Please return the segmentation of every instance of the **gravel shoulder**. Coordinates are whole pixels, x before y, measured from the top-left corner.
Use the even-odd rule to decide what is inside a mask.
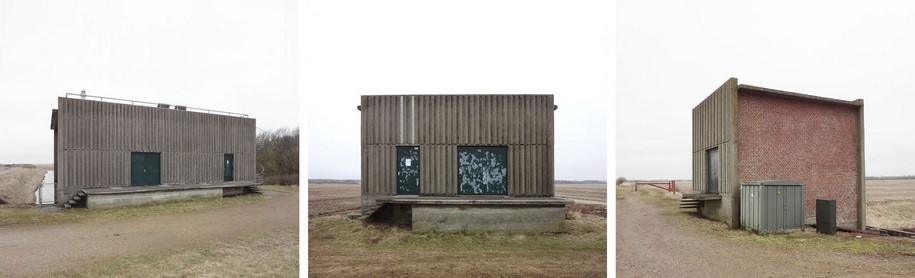
[[[629,190],[619,190],[618,194],[623,194],[623,199],[617,200],[616,217],[617,236],[616,243],[617,277],[756,277],[760,276],[771,277],[826,276],[915,277],[915,257],[907,256],[886,257],[878,255],[853,253],[831,250],[816,250],[800,248],[780,248],[723,237],[708,229],[708,220],[679,213],[676,208],[653,203],[650,198],[659,198],[636,193]]]
[[[214,241],[235,239],[260,232],[283,229],[298,228],[298,191],[274,196],[266,201],[241,206],[172,214],[141,217],[119,220],[102,220],[86,222],[34,225],[0,226],[0,276],[39,276],[63,271],[77,273],[81,266],[123,256],[156,254],[203,246]]]

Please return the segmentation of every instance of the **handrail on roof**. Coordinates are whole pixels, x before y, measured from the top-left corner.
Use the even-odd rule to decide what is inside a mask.
[[[73,96],[77,96],[84,99],[87,97],[96,98],[103,102],[107,100],[113,100],[125,102],[129,102],[131,105],[144,104],[150,105],[157,108],[160,103],[123,99],[117,98],[88,95],[72,93],[66,93],[66,98],[68,98],[72,95]],[[238,113],[223,111],[200,108],[198,108],[183,106],[188,110],[194,110],[204,112],[208,114],[218,113],[220,114],[224,114],[228,116],[235,116],[249,118],[248,114]],[[179,105],[175,105],[176,107]]]

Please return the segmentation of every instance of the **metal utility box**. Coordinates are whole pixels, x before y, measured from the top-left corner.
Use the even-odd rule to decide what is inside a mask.
[[[741,183],[740,220],[741,226],[757,233],[785,233],[803,229],[804,213],[804,184],[798,181],[771,180],[767,181],[756,181]]]
[[[833,235],[837,232],[836,218],[836,201],[834,200],[816,199],[816,229],[818,233]]]

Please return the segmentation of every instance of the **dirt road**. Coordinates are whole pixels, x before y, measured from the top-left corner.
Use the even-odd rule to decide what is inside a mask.
[[[825,250],[793,249],[789,250],[738,241],[710,233],[702,226],[695,223],[708,220],[686,217],[669,212],[677,208],[664,207],[647,202],[629,190],[623,190],[624,200],[617,200],[616,221],[617,230],[616,251],[617,277],[748,277],[798,277],[802,276],[821,277],[833,276],[896,277],[913,277],[915,273],[915,257],[894,257],[886,258],[875,255],[865,255]]]
[[[214,209],[193,212],[132,218],[124,220],[109,220],[80,223],[10,226],[0,227],[0,277],[35,276],[62,271],[78,271],[81,265],[121,256],[152,254],[196,247],[220,240],[231,240],[257,232],[298,227],[298,192],[273,196],[265,201],[237,207]]]

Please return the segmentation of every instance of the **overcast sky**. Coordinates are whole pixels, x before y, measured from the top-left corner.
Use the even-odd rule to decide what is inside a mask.
[[[257,126],[264,129],[297,126],[299,118],[298,103],[298,10],[296,1],[22,1],[0,0],[0,132],[3,138],[0,147],[0,163],[52,163],[53,134],[50,127],[51,109],[56,108],[56,97],[87,90],[86,94],[183,105],[249,114],[257,120]]]
[[[846,100],[863,98],[865,102],[865,135],[866,175],[913,175],[915,170],[915,110],[911,106],[915,85],[915,7],[873,1],[849,3],[836,2],[812,3],[805,1],[757,1],[753,4],[734,1],[663,1],[625,0],[617,5],[617,175],[629,178],[691,178],[691,109],[730,77],[737,77],[739,83]]]
[[[453,2],[417,1],[327,1],[303,7],[303,91],[307,93],[305,107],[308,126],[308,178],[360,178],[359,96],[366,94],[554,94],[559,109],[555,111],[555,173],[557,179],[607,179],[607,118],[611,104],[609,79],[611,67],[610,12],[602,1],[457,1]]]

